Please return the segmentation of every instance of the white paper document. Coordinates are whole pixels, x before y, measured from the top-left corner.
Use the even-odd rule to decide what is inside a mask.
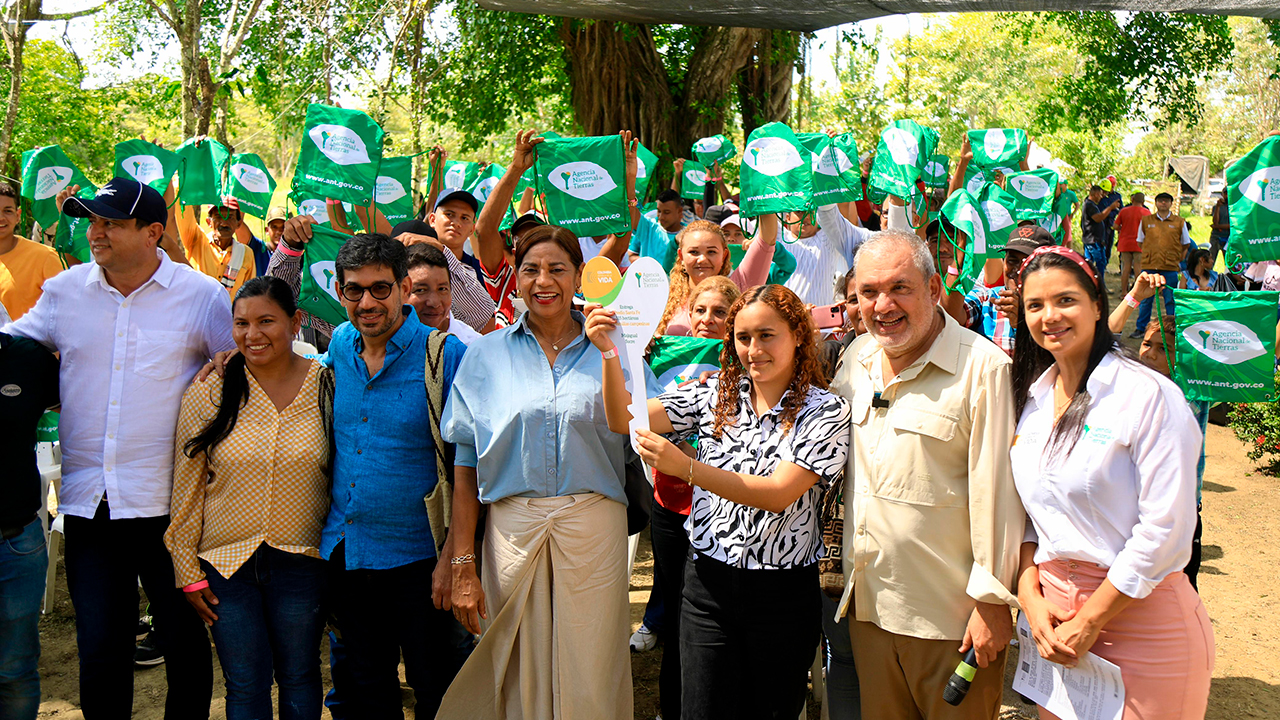
[[[1121,672],[1118,666],[1090,652],[1085,654],[1074,669],[1044,659],[1040,656],[1025,615],[1020,613],[1017,629],[1019,644],[1019,663],[1013,683],[1013,689],[1063,720],[1120,720],[1123,711],[1125,694]]]

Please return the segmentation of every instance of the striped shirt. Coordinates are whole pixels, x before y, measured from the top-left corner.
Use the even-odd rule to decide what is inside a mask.
[[[828,305],[834,301],[837,288],[851,266],[853,255],[859,245],[869,237],[870,231],[852,224],[839,212],[838,205],[821,206],[817,212],[818,232],[807,238],[801,238],[786,246],[796,260],[796,269],[784,285],[790,289],[805,303],[816,305]]]
[[[206,578],[198,559],[206,560],[224,579],[232,576],[263,542],[280,550],[319,558],[320,535],[329,509],[330,483],[323,470],[330,447],[319,403],[321,364],[314,360],[295,399],[281,413],[248,371],[249,397],[229,435],[207,452],[188,458],[182,448],[215,417],[222,392],[222,380],[216,374],[192,383],[183,396],[177,427],[170,524],[163,539],[173,559],[177,587],[184,587]]]

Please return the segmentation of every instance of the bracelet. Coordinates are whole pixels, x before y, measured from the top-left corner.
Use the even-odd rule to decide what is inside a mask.
[[[278,246],[281,252],[287,256],[292,257],[301,257],[305,253],[301,250],[295,250],[287,242],[282,239]]]
[[[189,593],[192,592],[196,592],[209,586],[208,580],[204,579],[192,584],[186,586],[182,588],[183,592]]]
[[[475,562],[475,554],[470,553],[460,556],[451,558],[450,564],[455,566],[467,564]]]
[[[1140,303],[1133,296],[1131,292],[1124,297],[1123,302],[1127,305],[1132,309],[1137,309]]]
[[[949,276],[954,276],[958,277],[960,273],[959,269],[953,265],[949,265],[946,270],[946,274]]]
[[[692,487],[693,485],[694,465],[695,463],[694,458],[690,457],[690,467],[689,471],[688,476],[685,480],[686,484]]]
[[[619,356],[616,345],[615,346],[606,351],[602,351],[602,359],[605,360],[615,358]]]

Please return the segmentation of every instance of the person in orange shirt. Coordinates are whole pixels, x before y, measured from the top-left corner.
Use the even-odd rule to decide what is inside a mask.
[[[197,206],[184,206],[179,213],[176,206],[171,210],[188,264],[193,268],[219,281],[233,298],[244,283],[258,275],[253,251],[250,246],[252,235],[244,224],[242,213],[232,200],[227,199],[223,205],[211,207],[206,217],[207,229],[200,226]]]
[[[41,294],[44,281],[62,271],[64,266],[53,248],[22,237],[15,234],[21,217],[17,191],[9,184],[0,182],[0,301],[11,320],[17,320],[35,305]]]
[[[1130,279],[1134,280],[1142,270],[1140,266],[1141,246],[1137,239],[1142,218],[1152,213],[1145,207],[1145,195],[1139,192],[1131,195],[1130,204],[1119,211],[1114,227],[1117,234],[1117,245],[1121,260],[1121,283],[1126,293],[1131,287]]]

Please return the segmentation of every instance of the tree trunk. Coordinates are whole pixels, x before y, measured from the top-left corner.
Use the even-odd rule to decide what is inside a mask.
[[[799,33],[789,31],[753,30],[754,50],[738,77],[738,92],[744,136],[748,137],[759,126],[776,121],[786,121],[790,113],[792,78],[799,45]]]
[[[16,178],[21,169],[15,170],[16,162],[10,163],[9,156],[21,98],[23,69],[23,53],[25,44],[27,25],[20,20],[12,37],[6,35],[6,47],[10,60],[10,84],[8,92],[8,102],[0,135],[0,170],[4,174]]]

